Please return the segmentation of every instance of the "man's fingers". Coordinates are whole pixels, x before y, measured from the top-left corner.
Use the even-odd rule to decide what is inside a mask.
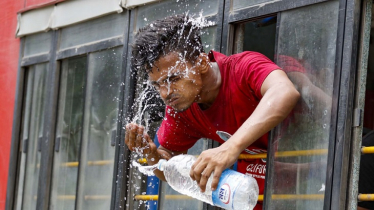
[[[195,180],[198,184],[200,181],[202,172],[203,172],[207,165],[205,162],[199,161],[198,162],[199,158],[193,165],[191,168],[190,175],[193,180]]]
[[[144,137],[143,139],[144,149],[145,147],[144,152],[147,154],[151,154],[155,152],[156,152],[157,148],[157,147],[153,142],[147,133],[145,133],[143,137]]]
[[[199,163],[199,158],[198,158],[191,167],[190,174],[191,179],[196,181],[195,175],[194,171],[196,167]]]
[[[132,152],[133,151],[135,144],[136,138],[136,134],[137,126],[133,124],[130,124],[128,125],[129,129],[128,128],[129,136],[129,148]]]
[[[211,190],[213,191],[216,190],[217,186],[218,186],[219,180],[221,176],[223,169],[221,168],[216,167],[213,174],[213,178],[211,186]]]
[[[144,128],[141,126],[139,126],[137,130],[136,138],[135,143],[135,147],[138,148],[138,149],[143,147],[142,143],[143,141],[143,136]]]
[[[202,192],[205,192],[206,188],[206,185],[209,178],[213,171],[213,168],[209,167],[206,167],[201,174],[200,182],[199,183],[199,187],[200,187]]]
[[[134,136],[135,136],[132,130],[132,125],[130,124],[129,123],[126,127],[125,142],[130,150],[132,151],[134,146]]]

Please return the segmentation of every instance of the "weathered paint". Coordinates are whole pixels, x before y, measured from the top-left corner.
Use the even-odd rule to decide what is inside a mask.
[[[25,1],[24,8],[27,8],[25,9],[29,8],[36,7],[51,3],[52,2],[56,2],[56,0],[23,0]]]

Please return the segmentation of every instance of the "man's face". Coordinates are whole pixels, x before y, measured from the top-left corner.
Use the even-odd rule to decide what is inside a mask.
[[[179,112],[183,111],[187,109],[195,102],[199,100],[200,94],[202,87],[202,82],[200,72],[198,68],[199,65],[193,66],[191,62],[185,60],[179,53],[175,52],[170,53],[161,57],[155,62],[151,72],[148,74],[150,83],[157,89],[161,97],[167,105],[172,107],[175,111]]]

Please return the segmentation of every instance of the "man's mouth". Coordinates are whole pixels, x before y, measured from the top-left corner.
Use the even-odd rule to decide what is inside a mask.
[[[172,98],[167,101],[167,105],[171,106],[175,106],[177,103],[179,98],[175,98],[177,97],[173,98]]]

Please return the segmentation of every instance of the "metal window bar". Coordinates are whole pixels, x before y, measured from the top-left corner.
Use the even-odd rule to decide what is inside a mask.
[[[318,150],[308,150],[288,151],[280,152],[276,153],[276,157],[284,157],[301,156],[318,155],[322,155],[327,154],[327,149],[322,149]],[[257,154],[253,155],[249,154],[241,154],[238,159],[263,159],[267,157],[266,153],[262,154]],[[88,161],[87,164],[89,166],[102,166],[110,164],[114,163],[113,162],[113,160],[99,160],[97,161]],[[362,147],[361,151],[363,155],[364,154],[374,154],[374,146],[372,147]],[[67,162],[60,165],[63,167],[77,167],[79,164],[79,162]],[[147,160],[144,158],[138,160],[138,162],[142,164],[146,164]]]
[[[273,194],[272,197],[273,200],[320,200],[324,199],[324,195],[322,194]],[[133,198],[136,200],[149,201],[149,200],[154,201],[158,200],[158,195],[137,195]],[[184,195],[165,195],[166,200],[167,199],[174,200],[179,200],[192,199],[194,198]],[[258,197],[258,201],[263,201],[264,196],[263,195],[259,195]],[[371,194],[373,197],[374,199],[374,194]]]
[[[317,200],[324,199],[324,194],[275,194],[271,196],[273,200]],[[303,156],[320,155],[324,155],[328,154],[328,149],[317,149],[315,150],[304,150],[290,151],[276,152],[274,157],[284,157]],[[238,159],[263,159],[267,157],[266,153],[261,154],[241,154]],[[135,195],[134,199],[137,200],[147,201],[151,200],[158,201],[158,195]],[[374,194],[358,194],[358,201],[374,201]],[[165,198],[173,200],[184,199],[192,199],[191,197],[183,195],[166,195]],[[370,147],[361,147],[361,154],[374,154],[374,146]],[[138,160],[138,162],[145,165],[148,161],[144,158]],[[264,196],[259,194],[258,201],[263,201]]]
[[[84,195],[84,200],[106,200],[111,199],[111,195]],[[57,196],[57,199],[60,200],[75,200],[76,198],[76,196],[74,195],[61,195]],[[37,198],[37,196],[34,196],[34,200],[38,199]]]

